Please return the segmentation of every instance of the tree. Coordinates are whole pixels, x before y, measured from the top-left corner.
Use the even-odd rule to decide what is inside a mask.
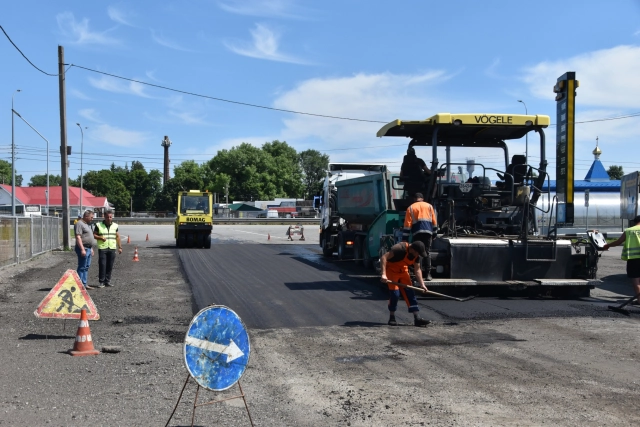
[[[0,182],[4,184],[11,185],[12,183],[12,171],[10,162],[4,160],[0,160]],[[16,186],[22,186],[23,176],[16,173],[15,176],[15,180]]]
[[[40,175],[33,175],[28,185],[29,187],[42,186],[47,186],[47,174],[42,174]],[[61,175],[53,175],[49,174],[49,186],[61,186]]]
[[[207,163],[212,189],[217,192],[222,190],[221,186],[229,184],[229,200],[266,200],[278,197],[298,197],[302,196],[303,185],[302,180],[302,171],[299,164],[297,152],[285,142],[275,141],[265,143],[260,149],[247,143],[243,143],[229,150],[222,150]],[[223,177],[219,177],[222,173]]]
[[[610,180],[620,180],[624,175],[623,166],[612,165],[608,168],[607,172],[610,178]]]
[[[299,153],[299,159],[300,165],[304,175],[303,180],[305,188],[305,196],[310,199],[314,195],[321,193],[325,176],[329,161],[329,155],[323,154],[316,150],[310,149]]]
[[[87,172],[84,176],[83,188],[90,192],[96,196],[106,196],[108,201],[114,205],[116,211],[130,211],[131,196],[129,192],[116,174],[110,170],[102,170],[100,171],[93,171]]]

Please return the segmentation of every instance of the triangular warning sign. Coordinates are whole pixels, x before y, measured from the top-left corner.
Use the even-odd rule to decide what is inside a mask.
[[[41,302],[34,313],[36,317],[45,318],[76,319],[80,319],[81,310],[85,309],[89,320],[98,320],[99,316],[96,307],[91,298],[85,289],[76,271],[69,268],[62,277],[45,298]]]

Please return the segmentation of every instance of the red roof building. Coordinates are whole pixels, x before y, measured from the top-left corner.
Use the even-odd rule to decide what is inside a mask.
[[[77,216],[80,211],[80,195],[82,191],[82,204],[84,209],[93,209],[99,212],[111,207],[108,202],[106,197],[99,197],[92,195],[89,191],[75,187],[69,186],[69,196],[70,214],[71,218]],[[16,187],[16,206],[21,205],[40,205],[44,211],[47,205],[46,198],[46,186],[38,186],[34,187]],[[55,215],[62,210],[62,186],[49,186],[49,209],[51,215]],[[11,185],[0,184],[0,207],[12,206]]]

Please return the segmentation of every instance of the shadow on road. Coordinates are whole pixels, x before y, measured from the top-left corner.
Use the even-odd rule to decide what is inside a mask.
[[[19,338],[21,340],[47,340],[52,339],[50,340],[59,339],[72,340],[76,337],[72,335],[54,335],[34,334],[28,334],[24,336]]]

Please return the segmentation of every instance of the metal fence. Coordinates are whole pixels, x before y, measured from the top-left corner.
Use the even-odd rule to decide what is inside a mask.
[[[63,234],[62,219],[57,217],[44,217],[0,217],[0,267],[23,262],[30,259],[34,256],[57,248],[61,248],[63,243]]]

